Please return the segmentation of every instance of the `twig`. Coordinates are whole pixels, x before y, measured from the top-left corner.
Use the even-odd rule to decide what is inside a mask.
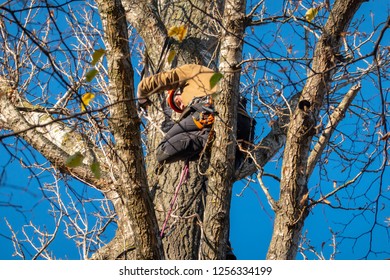
[[[257,178],[259,182],[260,186],[262,189],[265,195],[272,210],[276,211],[278,208],[276,201],[273,198],[269,192],[268,188],[265,185],[262,179],[262,172],[259,172],[257,176]]]

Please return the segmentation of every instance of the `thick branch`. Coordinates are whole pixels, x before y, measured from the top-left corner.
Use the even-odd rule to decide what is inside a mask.
[[[234,181],[235,144],[234,137],[237,127],[236,128],[237,111],[239,96],[239,91],[240,69],[236,67],[242,58],[242,54],[244,27],[244,23],[245,1],[239,0],[225,1],[224,17],[225,20],[224,25],[226,29],[223,34],[221,40],[221,56],[220,71],[225,75],[221,85],[223,93],[219,95],[215,103],[216,109],[219,113],[214,125],[214,129],[217,136],[214,141],[211,153],[209,172],[208,193],[207,192],[204,220],[204,229],[205,239],[201,245],[201,253],[203,258],[208,259],[224,259],[226,254],[227,242],[229,235],[229,214],[232,185]]]
[[[41,114],[36,119],[35,113],[20,113],[5,94],[0,97],[0,117],[6,124],[7,129],[14,131],[18,136],[22,138],[45,157],[54,166],[58,169],[73,176],[82,181],[104,191],[108,191],[111,183],[110,176],[105,176],[104,170],[101,179],[97,179],[91,171],[86,159],[81,166],[69,169],[66,165],[66,159],[76,150],[69,145],[62,145],[67,141],[63,140],[67,133],[71,133],[70,137],[73,137],[73,140],[77,140],[80,136],[74,132],[70,132],[70,128],[66,127],[63,123],[57,122],[47,115]],[[33,121],[37,121],[41,116],[45,116],[45,121],[50,123],[47,128],[42,121],[39,126]],[[82,146],[86,144],[81,141],[73,141],[73,146]],[[54,133],[56,130],[58,134]]]
[[[309,151],[317,120],[322,107],[324,97],[331,81],[336,62],[335,55],[339,52],[341,35],[347,28],[350,22],[363,0],[336,0],[324,29],[323,34],[317,43],[311,68],[312,72],[303,90],[298,107],[294,112],[290,121],[283,160],[280,193],[274,226],[273,234],[267,255],[267,259],[295,259],[299,240],[307,213],[308,193],[308,179],[307,172]]]
[[[150,61],[158,62],[161,51],[161,49],[164,45],[164,41],[167,35],[167,31],[165,26],[162,22],[157,12],[157,8],[154,2],[156,1],[146,0],[123,0],[122,2],[125,9],[126,17],[130,24],[136,28],[137,32],[143,40],[146,47],[145,55],[150,56],[150,59],[145,59],[145,63],[152,62]],[[157,64],[155,65],[149,65],[151,69],[156,70]]]
[[[158,237],[158,227],[152,203],[149,196],[141,142],[140,124],[135,103],[131,97],[134,97],[133,70],[130,60],[130,53],[127,34],[127,27],[124,8],[119,0],[113,1],[98,0],[97,2],[104,28],[108,68],[108,75],[110,82],[110,86],[108,94],[110,100],[114,105],[110,107],[111,125],[116,145],[118,167],[121,180],[116,184],[116,188],[126,208],[125,220],[119,220],[119,223],[127,224],[129,218],[134,236],[136,247],[136,254],[138,259],[163,259],[163,253],[161,243]]]

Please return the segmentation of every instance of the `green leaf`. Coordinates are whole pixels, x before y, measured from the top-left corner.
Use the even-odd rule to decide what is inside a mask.
[[[210,79],[210,87],[211,89],[215,87],[216,84],[220,81],[223,76],[224,75],[218,72],[216,73],[214,73]]]
[[[90,168],[96,179],[100,179],[101,177],[101,172],[100,165],[98,161],[95,161],[91,164]]]
[[[97,64],[101,57],[105,54],[105,50],[103,49],[97,49],[92,55],[92,61],[91,63],[94,67]]]
[[[98,70],[94,68],[92,69],[88,72],[86,73],[85,77],[87,82],[91,82],[98,73]]]
[[[65,165],[68,167],[76,167],[81,165],[84,158],[84,157],[80,152],[76,152],[76,153],[70,156],[66,159],[66,161]]]

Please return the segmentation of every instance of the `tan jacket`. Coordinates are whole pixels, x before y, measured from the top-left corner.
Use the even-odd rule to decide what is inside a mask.
[[[165,90],[169,90],[179,88],[181,89],[183,103],[186,107],[194,97],[209,95],[217,92],[219,89],[218,85],[210,89],[210,80],[215,72],[207,67],[195,64],[187,64],[177,68],[167,71],[145,78],[139,83],[137,93],[137,94],[141,104],[143,98],[146,98],[155,93]]]

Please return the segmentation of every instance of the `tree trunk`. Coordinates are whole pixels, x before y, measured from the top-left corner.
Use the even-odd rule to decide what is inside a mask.
[[[215,107],[218,114],[214,126],[215,138],[211,152],[210,165],[208,171],[208,184],[204,224],[204,236],[202,240],[201,254],[203,259],[226,259],[227,243],[229,236],[229,217],[232,185],[234,181],[235,167],[235,160],[237,120],[237,109],[239,100],[240,68],[237,67],[242,58],[242,54],[246,0],[226,0],[225,5],[223,19],[223,24],[225,28],[221,39],[220,70],[224,77],[221,83],[222,93],[215,98]]]
[[[248,164],[236,175],[234,169],[236,120],[239,91],[240,69],[236,67],[241,61],[245,16],[245,0],[192,1],[184,0],[131,0],[115,1],[97,0],[104,28],[108,68],[109,90],[107,94],[110,104],[110,126],[115,145],[111,156],[106,156],[80,134],[46,112],[30,108],[28,102],[16,104],[9,94],[12,90],[0,76],[0,124],[22,138],[44,156],[59,170],[102,191],[113,204],[117,215],[118,229],[113,240],[94,255],[94,259],[225,259],[229,230],[229,213],[232,183],[238,179],[256,172],[258,167],[254,163]],[[133,70],[130,60],[125,16],[145,42],[145,75],[151,75],[157,71],[188,63],[197,63],[215,68],[220,63],[220,71],[225,75],[222,84],[223,92],[215,100],[218,115],[215,125],[216,138],[212,148],[210,165],[206,175],[198,173],[201,162],[191,162],[189,179],[182,186],[170,217],[166,216],[183,168],[183,162],[166,165],[160,170],[156,170],[157,165],[154,152],[162,137],[160,127],[170,123],[178,116],[167,111],[163,93],[154,95],[148,112],[147,139],[147,156],[145,162],[141,144],[140,123],[134,100]],[[272,130],[262,141],[260,145],[265,147],[256,151],[257,162],[262,167],[282,147],[287,139],[282,171],[280,199],[276,206],[276,216],[273,235],[267,259],[293,259],[308,210],[308,182],[314,161],[308,162],[314,129],[336,64],[334,53],[338,53],[341,33],[345,31],[351,19],[363,0],[337,0],[316,48],[310,74],[295,110],[292,104],[293,113],[273,125]],[[189,33],[182,43],[171,39],[170,49],[177,52],[174,60],[168,64],[166,53],[162,53],[168,28],[186,24]],[[66,167],[66,158],[78,151],[85,153],[85,159],[81,165],[73,168]],[[103,178],[97,179],[89,167],[97,158],[100,162]],[[167,218],[167,224],[162,241],[158,232]],[[291,118],[287,138],[283,125]],[[214,14],[223,15],[223,22],[218,21]]]
[[[312,74],[309,78],[304,88],[297,107],[290,119],[283,161],[281,178],[280,197],[276,211],[273,234],[267,255],[267,259],[295,259],[299,240],[305,219],[308,213],[308,182],[309,178],[307,172],[308,159],[312,138],[321,108],[337,62],[334,55],[339,53],[341,33],[345,31],[354,15],[364,0],[338,0],[334,4],[328,20],[315,50],[312,66]]]
[[[202,230],[201,226],[203,217],[204,205],[205,177],[198,172],[198,162],[189,162],[189,178],[180,188],[179,194],[171,216],[167,217],[171,207],[170,205],[185,162],[179,162],[165,165],[158,170],[154,152],[163,136],[160,128],[169,127],[178,116],[170,110],[165,102],[165,93],[160,93],[151,97],[153,105],[148,108],[147,141],[148,156],[146,161],[149,186],[154,200],[156,214],[160,230],[161,230],[166,219],[167,223],[162,241],[163,241],[166,259],[198,259],[200,239]],[[216,54],[218,40],[217,36],[209,36],[218,33],[210,22],[215,20],[206,16],[205,11],[212,13],[215,9],[220,9],[222,1],[188,1],[184,0],[166,1],[158,1],[157,6],[149,1],[135,1],[127,0],[125,5],[128,19],[135,26],[144,39],[147,55],[145,63],[146,75],[154,74],[157,70],[162,70],[189,63],[196,63],[213,67],[216,59],[211,56]],[[172,27],[186,25],[188,29],[188,34],[182,43],[170,39],[170,50],[176,50],[176,55],[172,63],[168,63],[166,53],[162,48],[166,39],[167,30]],[[148,13],[148,17],[144,17],[144,13]],[[158,69],[158,65],[162,66]]]
[[[116,162],[118,166],[120,177],[115,186],[119,196],[126,208],[125,216],[118,221],[119,232],[133,232],[134,246],[137,259],[163,259],[161,242],[158,236],[158,228],[153,206],[148,189],[141,146],[140,122],[134,100],[133,70],[130,60],[130,53],[127,34],[127,27],[124,9],[120,1],[103,1],[97,1],[104,28],[108,66],[108,75],[110,82],[108,97],[113,104],[110,108],[110,119],[112,131],[115,140]],[[131,228],[121,228],[130,220]]]

